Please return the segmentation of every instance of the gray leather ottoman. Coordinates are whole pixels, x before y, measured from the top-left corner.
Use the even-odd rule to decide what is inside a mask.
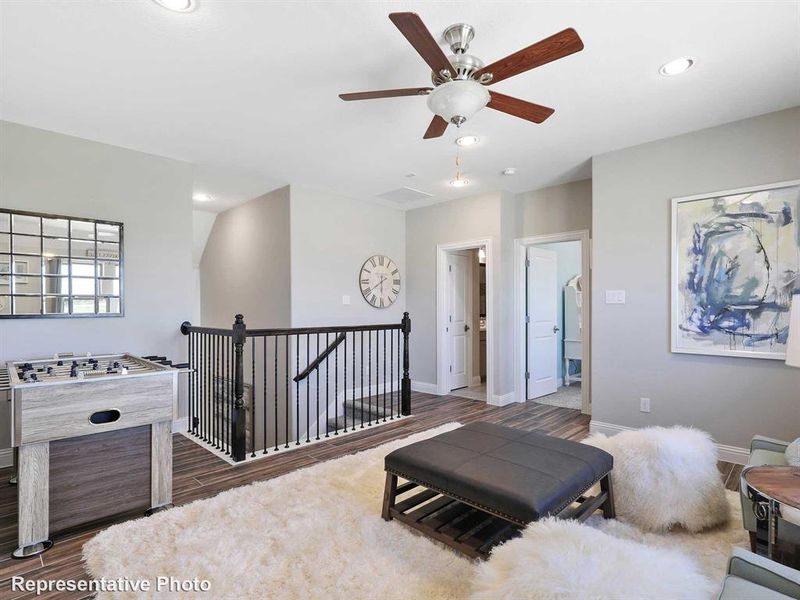
[[[522,526],[546,516],[584,520],[599,508],[607,519],[614,516],[613,496],[609,474],[613,466],[613,457],[600,449],[568,440],[479,421],[399,449],[385,456],[386,483],[382,517],[387,520],[396,518],[472,557],[487,557],[493,546],[517,535]],[[599,481],[601,490],[597,496],[586,497],[585,493]],[[398,477],[407,482],[398,486]]]

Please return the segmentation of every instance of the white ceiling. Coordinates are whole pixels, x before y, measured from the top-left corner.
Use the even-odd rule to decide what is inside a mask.
[[[0,118],[197,163],[197,190],[217,196],[220,204],[197,207],[216,211],[289,182],[328,188],[365,199],[407,185],[446,200],[500,188],[517,192],[590,176],[589,157],[603,152],[800,104],[800,3],[795,1],[663,2],[299,2],[199,0],[194,13],[172,13],[149,1],[2,1],[1,8]],[[340,92],[429,85],[429,70],[387,17],[388,12],[414,9],[437,37],[451,23],[465,21],[477,28],[470,51],[489,62],[571,25],[584,39],[585,51],[497,84],[496,90],[557,109],[544,125],[535,125],[486,108],[461,129],[481,136],[481,145],[462,151],[463,171],[474,185],[458,191],[447,186],[454,173],[455,127],[438,140],[421,140],[431,117],[423,96],[347,103],[337,99]],[[666,60],[689,55],[697,65],[681,77],[663,78],[656,71]],[[501,169],[517,166],[517,176],[501,177]]]

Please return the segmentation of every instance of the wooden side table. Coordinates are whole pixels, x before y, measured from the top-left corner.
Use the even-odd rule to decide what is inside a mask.
[[[756,517],[759,521],[766,521],[767,527],[767,557],[775,560],[775,551],[779,538],[779,524],[782,520],[783,514],[788,509],[800,510],[800,467],[784,466],[757,466],[747,467],[742,471],[741,482],[742,489],[746,489],[747,495],[753,502],[753,510]]]

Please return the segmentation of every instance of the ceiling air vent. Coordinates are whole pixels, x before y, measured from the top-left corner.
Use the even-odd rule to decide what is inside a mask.
[[[401,188],[380,194],[377,197],[401,204],[410,203],[419,200],[425,199],[434,196],[432,194],[408,187],[401,187]]]

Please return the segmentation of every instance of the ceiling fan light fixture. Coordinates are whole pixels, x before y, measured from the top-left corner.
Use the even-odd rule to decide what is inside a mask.
[[[475,145],[479,142],[478,136],[474,135],[465,135],[467,136],[462,136],[456,139],[456,144],[463,147]]]
[[[428,96],[427,105],[431,111],[449,123],[459,126],[470,118],[489,103],[490,95],[483,85],[471,80],[455,80],[443,84],[435,88]]]
[[[664,76],[673,76],[681,74],[685,72],[694,65],[694,59],[683,57],[668,62],[661,66],[659,70],[659,73]]]

